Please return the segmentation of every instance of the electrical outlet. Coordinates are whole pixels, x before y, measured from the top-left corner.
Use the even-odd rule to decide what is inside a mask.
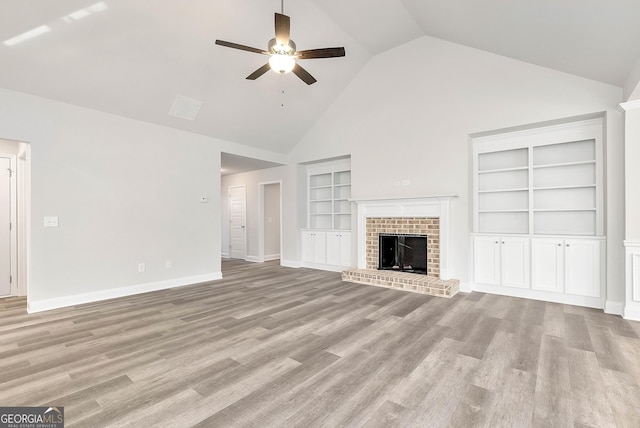
[[[402,185],[405,186],[409,186],[410,184],[410,180],[406,179],[404,180],[402,180]]]
[[[44,217],[44,227],[58,227],[58,217],[56,216],[47,216],[49,217]]]
[[[138,266],[138,272],[140,272],[141,273],[146,271],[146,267],[145,263],[139,263]]]

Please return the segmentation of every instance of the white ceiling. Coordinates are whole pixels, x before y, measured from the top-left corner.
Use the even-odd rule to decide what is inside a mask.
[[[46,24],[51,31],[13,46],[0,45],[0,87],[16,90],[137,119],[287,154],[372,56],[422,36],[432,36],[622,87],[640,55],[640,0],[446,0],[347,0],[285,0],[285,14],[291,16],[291,35],[299,50],[343,45],[347,51],[344,58],[306,60],[301,63],[319,82],[308,87],[293,75],[282,76],[269,72],[254,82],[244,78],[267,61],[264,56],[213,45],[216,38],[264,49],[273,32],[273,13],[280,10],[279,0],[103,0],[106,10],[94,12],[80,20],[62,19],[73,12],[93,6],[100,0],[3,0],[0,4],[0,42]],[[194,122],[174,117],[168,114],[177,94],[204,102]]]

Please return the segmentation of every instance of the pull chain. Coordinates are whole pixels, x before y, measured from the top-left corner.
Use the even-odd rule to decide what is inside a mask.
[[[281,0],[281,14],[285,15],[284,14],[284,0]]]
[[[286,94],[285,87],[285,77],[283,73],[281,77],[282,87],[281,93],[282,97],[281,104],[281,108],[284,108],[285,106],[285,98]]]

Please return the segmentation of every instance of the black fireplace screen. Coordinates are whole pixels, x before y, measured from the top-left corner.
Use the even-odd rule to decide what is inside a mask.
[[[399,234],[379,234],[379,258],[378,269],[383,270],[394,270],[412,273],[427,274],[427,251],[428,239],[427,235]]]

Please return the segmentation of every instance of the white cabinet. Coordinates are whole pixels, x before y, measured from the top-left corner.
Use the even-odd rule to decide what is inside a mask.
[[[532,242],[532,288],[536,290],[558,292],[579,296],[594,297],[600,297],[601,293],[600,268],[601,261],[600,252],[600,241],[588,239],[544,239],[534,238]]]
[[[351,267],[351,232],[347,231],[334,230],[328,231],[304,230],[301,233],[302,251],[302,262],[303,266],[326,270],[339,271],[343,268]]]
[[[302,231],[301,239],[302,241],[302,258],[303,262],[318,263],[322,264],[326,263],[326,233],[317,231]]]
[[[351,233],[340,231],[338,232],[327,232],[326,237],[326,263],[330,265],[345,266],[351,266]]]
[[[474,137],[472,141],[473,151],[473,198],[474,286],[477,290],[550,301],[603,308],[604,259],[600,249],[604,239],[604,181],[603,118],[595,118],[575,122]]]
[[[529,239],[525,238],[498,236],[476,236],[474,240],[474,280],[479,283],[524,288],[529,288]]]

